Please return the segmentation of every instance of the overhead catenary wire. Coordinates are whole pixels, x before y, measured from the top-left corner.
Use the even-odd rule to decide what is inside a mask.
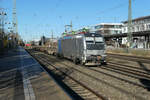
[[[124,3],[121,3],[112,7],[109,8],[98,12],[97,14],[103,14],[111,12],[120,8],[124,7],[124,6],[129,4],[126,2],[122,2]]]
[[[104,10],[98,12],[97,14],[100,15],[98,14],[102,15],[103,14],[112,12],[118,9],[128,5],[128,1],[124,1],[126,2],[123,2],[114,6]],[[135,0],[132,1],[135,2]]]

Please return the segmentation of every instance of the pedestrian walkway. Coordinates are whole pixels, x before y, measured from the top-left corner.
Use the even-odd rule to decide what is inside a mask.
[[[6,54],[1,57],[0,58],[0,100],[70,100],[70,98],[55,82],[42,68],[37,61],[28,54],[22,47],[18,47],[17,49],[11,50]]]

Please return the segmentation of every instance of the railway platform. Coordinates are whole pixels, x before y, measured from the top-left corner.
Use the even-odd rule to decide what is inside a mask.
[[[22,47],[19,47],[16,49],[8,51],[8,53],[0,57],[0,100],[71,100],[71,97],[54,81],[52,77],[47,74],[46,72],[36,60],[25,51]]]

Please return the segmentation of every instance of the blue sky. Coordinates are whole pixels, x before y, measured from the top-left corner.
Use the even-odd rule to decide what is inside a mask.
[[[50,38],[52,29],[54,32],[54,36],[60,36],[61,34],[64,30],[64,25],[69,24],[72,19],[73,27],[75,29],[79,29],[80,27],[92,25],[103,22],[120,22],[128,19],[128,0],[17,0],[17,11],[18,25],[18,29],[19,33],[24,40],[27,40],[38,39],[43,35],[44,35]],[[150,5],[150,0],[131,0],[133,1],[132,5],[133,9],[132,10],[133,14],[133,18],[150,15],[150,8],[149,3]],[[6,12],[8,12],[8,20],[12,22],[12,8],[13,0],[0,0],[0,7],[2,7],[6,8]]]

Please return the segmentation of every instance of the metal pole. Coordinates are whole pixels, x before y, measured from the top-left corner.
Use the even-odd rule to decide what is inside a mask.
[[[13,26],[15,34],[18,33],[18,25],[17,18],[16,5],[16,0],[13,0],[13,22],[14,28]]]
[[[51,30],[52,34],[51,35],[51,48],[53,51],[53,30]]]
[[[0,12],[0,54],[2,54],[3,45],[2,34],[2,22],[1,11]]]
[[[0,50],[1,48],[0,52],[2,53],[4,49],[4,39],[5,33],[4,28],[4,24],[5,20],[4,22],[5,18],[6,14],[7,15],[4,11],[1,11],[0,14],[1,18],[0,19],[1,20],[0,25],[1,25],[0,30],[1,30],[0,37],[0,43],[1,41],[0,46]]]
[[[12,14],[13,20],[13,26],[14,36],[13,40],[14,44],[14,47],[17,47],[18,35],[18,23],[17,18],[16,5],[16,0],[13,0],[13,10]]]
[[[50,32],[52,32],[52,36],[51,37],[53,42],[53,30]]]
[[[132,45],[132,13],[131,0],[129,0],[129,4],[128,13],[128,47],[131,47]]]
[[[72,26],[73,28],[72,22],[72,20],[70,24],[71,29],[71,33],[73,31]]]

